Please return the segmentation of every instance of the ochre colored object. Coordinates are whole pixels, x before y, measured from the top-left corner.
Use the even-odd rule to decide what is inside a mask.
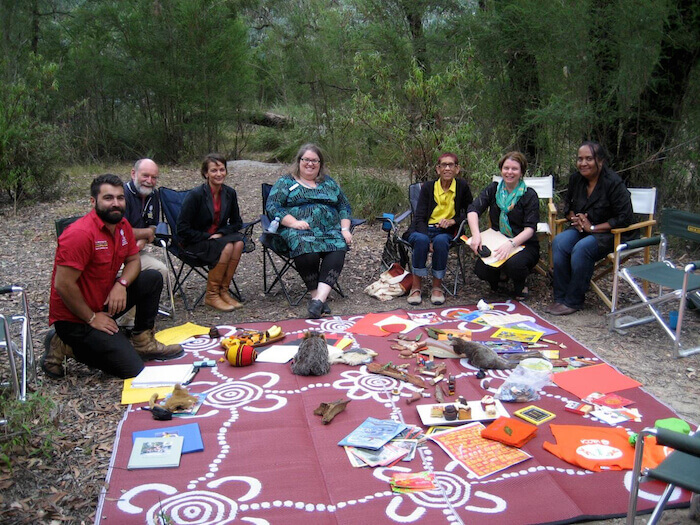
[[[257,353],[253,347],[249,345],[235,345],[226,349],[225,356],[229,363],[233,366],[240,367],[252,365],[257,358]]]

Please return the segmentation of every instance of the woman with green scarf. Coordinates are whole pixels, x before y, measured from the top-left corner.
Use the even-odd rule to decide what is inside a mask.
[[[522,179],[527,169],[527,161],[523,153],[512,151],[503,156],[498,163],[502,178],[501,182],[494,182],[485,188],[469,207],[467,217],[469,226],[472,233],[471,248],[477,254],[482,247],[481,234],[479,230],[479,217],[488,207],[491,227],[500,231],[508,239],[499,246],[488,246],[491,253],[498,261],[506,260],[501,266],[495,267],[485,264],[480,258],[476,260],[475,271],[476,275],[490,284],[492,291],[498,291],[502,272],[513,281],[512,297],[522,300],[527,296],[526,279],[539,260],[539,244],[535,233],[539,216],[539,202],[537,194],[533,189],[527,187]],[[522,250],[510,256],[515,251],[522,246]]]

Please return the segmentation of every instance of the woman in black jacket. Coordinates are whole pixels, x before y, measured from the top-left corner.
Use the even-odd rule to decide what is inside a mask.
[[[472,237],[470,245],[475,254],[482,248],[481,235],[479,229],[479,215],[489,208],[489,217],[493,229],[501,232],[508,239],[499,246],[487,246],[498,261],[505,261],[499,266],[486,265],[479,257],[475,265],[475,272],[478,277],[489,282],[492,290],[497,291],[502,270],[513,282],[513,296],[519,299],[525,298],[527,291],[525,287],[526,278],[539,261],[539,242],[535,234],[539,215],[539,200],[536,192],[524,184],[523,177],[527,170],[527,161],[523,153],[512,151],[503,156],[498,163],[502,181],[489,184],[471,204],[468,211],[468,221]],[[522,250],[516,252],[521,245]]]
[[[226,160],[221,154],[213,153],[206,156],[202,164],[201,173],[206,182],[200,186],[191,190],[184,200],[177,222],[177,233],[185,250],[210,267],[205,298],[205,304],[221,311],[230,311],[243,306],[229,294],[229,286],[240,260],[244,245],[243,236],[239,231],[242,225],[236,193],[234,189],[223,184],[227,175]]]
[[[413,284],[407,300],[409,304],[416,305],[422,303],[422,279],[429,274],[425,264],[432,244],[432,257],[431,270],[433,278],[432,283],[431,304],[440,305],[446,301],[442,286],[442,280],[445,274],[450,243],[462,221],[466,218],[467,208],[472,201],[472,195],[466,180],[458,177],[460,170],[457,156],[452,153],[443,153],[438,159],[436,170],[439,176],[437,180],[423,183],[411,226],[405,236],[413,248]]]

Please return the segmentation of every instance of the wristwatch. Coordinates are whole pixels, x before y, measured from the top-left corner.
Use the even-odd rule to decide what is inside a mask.
[[[118,278],[116,282],[124,286],[125,288],[128,287],[129,284],[127,280],[123,278],[120,278],[119,280]]]
[[[595,225],[591,224],[590,226],[590,230],[591,232],[595,231]]]

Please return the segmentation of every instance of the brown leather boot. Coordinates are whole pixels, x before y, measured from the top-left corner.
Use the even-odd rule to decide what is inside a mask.
[[[220,288],[220,296],[222,300],[234,308],[234,309],[241,308],[243,305],[233,297],[229,292],[229,287],[234,275],[240,260],[240,258],[233,258],[229,260]]]
[[[227,269],[227,264],[223,263],[219,263],[214,268],[209,271],[205,296],[205,304],[218,310],[229,312],[234,310],[234,307],[223,300],[220,295],[221,282],[223,281],[224,275]]]
[[[177,358],[184,354],[183,348],[178,344],[166,346],[155,339],[154,328],[132,335],[131,340],[132,345],[139,355],[145,361],[157,359],[160,360],[167,360]]]
[[[68,358],[75,358],[71,347],[67,345],[59,338],[54,329],[51,329],[47,334],[44,341],[45,351],[40,361],[41,367],[46,375],[55,379],[59,379],[65,377],[64,360]]]

